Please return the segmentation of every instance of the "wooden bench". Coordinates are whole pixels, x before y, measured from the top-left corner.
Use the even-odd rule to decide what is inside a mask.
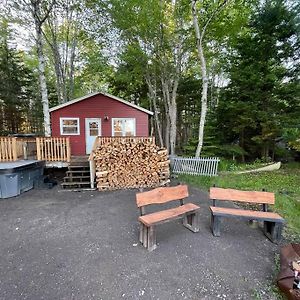
[[[211,223],[212,231],[214,236],[220,236],[221,218],[237,218],[249,220],[264,221],[264,233],[272,242],[277,243],[281,240],[281,234],[283,225],[285,221],[279,214],[272,212],[268,212],[267,205],[275,203],[275,197],[274,193],[267,192],[247,191],[243,191],[231,189],[227,189],[212,187],[210,190],[210,198],[213,202],[213,206],[210,206],[211,214]],[[247,210],[234,208],[216,207],[217,200],[224,201],[232,201],[256,204],[262,205],[262,211]]]
[[[156,237],[155,226],[164,223],[178,219],[183,219],[183,225],[194,232],[199,232],[199,219],[198,212],[200,207],[192,203],[184,203],[184,198],[188,197],[188,189],[186,185],[180,185],[173,187],[162,187],[149,191],[136,194],[136,201],[137,205],[140,210],[140,215],[139,219],[140,225],[140,230],[139,239],[143,246],[150,251],[154,250],[157,247],[156,242]],[[164,204],[175,200],[180,201],[180,206],[173,208],[155,212],[149,214],[145,214],[145,207],[149,205],[158,204]]]

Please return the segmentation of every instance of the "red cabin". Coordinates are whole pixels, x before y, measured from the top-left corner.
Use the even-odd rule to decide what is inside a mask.
[[[96,136],[136,136],[149,137],[149,116],[153,115],[153,112],[114,96],[104,93],[96,92],[51,108],[50,108],[52,137],[70,137],[71,149],[72,155],[84,155],[90,153]]]

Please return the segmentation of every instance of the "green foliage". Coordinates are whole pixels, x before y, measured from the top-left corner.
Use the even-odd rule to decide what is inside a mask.
[[[4,135],[21,132],[34,132],[38,130],[40,126],[40,116],[36,112],[41,108],[36,104],[39,97],[36,93],[36,78],[33,73],[25,64],[26,60],[23,53],[14,49],[9,47],[8,42],[11,33],[8,27],[7,20],[2,19],[0,25],[0,76],[1,80],[0,91],[0,135]]]
[[[276,139],[282,135],[282,129],[287,120],[287,116],[293,108],[295,102],[300,96],[298,87],[294,85],[295,78],[289,76],[294,67],[290,67],[285,63],[296,54],[298,38],[294,12],[289,10],[282,1],[269,1],[259,8],[249,24],[249,28],[241,33],[232,46],[234,50],[232,54],[229,67],[230,83],[221,96],[220,104],[217,110],[217,117],[218,121],[217,130],[224,132],[224,140],[226,144],[230,141],[238,141],[240,147],[244,149],[251,158],[260,157],[268,158],[274,150]],[[290,87],[287,93],[287,86]]]

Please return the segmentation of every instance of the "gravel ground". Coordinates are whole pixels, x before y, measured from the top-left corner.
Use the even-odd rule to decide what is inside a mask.
[[[178,222],[171,222],[157,227],[158,248],[149,254],[138,242],[138,211],[135,204],[135,191],[98,192],[94,191],[70,192],[56,187],[50,190],[36,189],[15,198],[0,200],[0,299],[50,299],[201,299],[277,299],[270,290],[274,274],[274,254],[279,252],[279,248],[266,239],[260,228],[251,228],[246,222],[226,219],[223,224],[220,238],[213,237],[209,228],[210,220],[207,194],[197,189],[191,187],[189,200],[201,206],[200,233],[192,233]]]

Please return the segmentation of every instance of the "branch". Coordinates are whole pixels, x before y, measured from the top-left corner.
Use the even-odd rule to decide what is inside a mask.
[[[49,7],[44,16],[40,21],[40,25],[42,25],[48,17],[52,9],[56,2],[56,0],[52,0],[51,5],[50,3]]]
[[[204,37],[206,30],[209,24],[220,10],[225,6],[227,5],[230,0],[224,0],[220,2],[220,3],[214,11],[213,11],[208,19],[204,25],[201,31],[200,36],[200,42],[201,44]],[[197,0],[194,0],[192,4],[192,8],[196,15],[196,4]]]

